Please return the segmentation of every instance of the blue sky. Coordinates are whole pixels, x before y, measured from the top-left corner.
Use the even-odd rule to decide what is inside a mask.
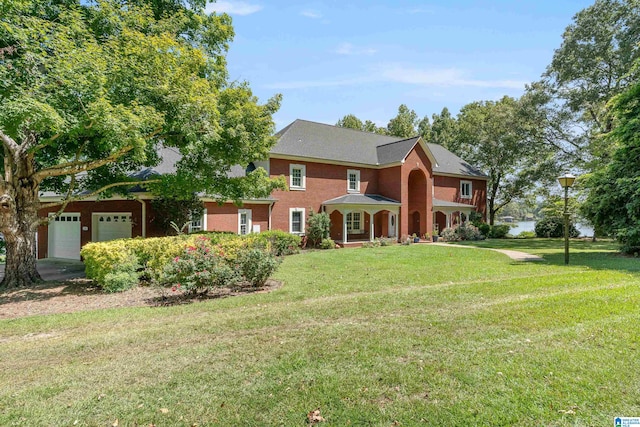
[[[354,114],[362,120],[372,120],[383,127],[395,115],[399,104],[406,104],[421,116],[439,113],[445,105],[455,115],[463,105],[474,101],[498,99],[504,95],[521,96],[526,83],[537,80],[550,62],[554,50],[560,46],[562,33],[577,12],[594,3],[587,0],[550,0],[408,1],[306,1],[226,0],[210,5],[208,11],[228,12],[232,17],[236,34],[228,55],[228,67],[231,79],[249,81],[255,95],[263,102],[276,93],[284,95],[281,109],[274,117],[278,130],[298,118],[333,124],[346,114]]]

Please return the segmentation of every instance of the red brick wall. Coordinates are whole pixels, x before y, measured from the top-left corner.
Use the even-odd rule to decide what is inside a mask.
[[[307,217],[310,211],[319,212],[322,202],[347,194],[347,169],[360,170],[360,193],[370,193],[377,194],[378,186],[378,178],[377,169],[361,168],[299,161],[276,159],[270,159],[270,177],[277,177],[283,175],[289,186],[289,164],[304,164],[306,168],[306,190],[275,191],[272,195],[276,200],[272,213],[272,228],[287,231],[289,230],[289,208],[304,208]]]
[[[486,180],[472,179],[435,175],[435,191],[434,198],[441,200],[474,205],[477,211],[481,212],[486,220]],[[460,197],[460,181],[472,181],[472,199],[465,199]]]
[[[133,200],[105,200],[103,201],[91,201],[75,202],[68,204],[64,212],[71,213],[80,213],[81,231],[81,247],[91,241],[92,233],[92,213],[103,212],[123,212],[132,214],[132,237],[139,236],[143,233],[141,224],[142,214],[142,206],[140,202]],[[44,258],[48,257],[48,226],[40,226],[38,229],[38,258]],[[41,217],[45,217],[50,213],[58,212],[59,207],[46,208],[39,211]],[[85,231],[84,227],[88,228]]]
[[[432,206],[431,197],[433,180],[431,171],[432,167],[431,162],[421,146],[417,145],[409,154],[401,168],[401,204],[398,234],[399,238],[410,233],[410,229],[411,213],[409,207],[409,176],[413,170],[417,170],[422,171],[426,180],[426,192],[424,212],[422,216],[424,219],[420,225],[420,235],[432,230],[432,217],[431,212]]]
[[[260,225],[260,231],[268,231],[268,226],[269,204],[246,204],[240,207],[227,203],[221,206],[213,202],[208,202],[204,204],[207,211],[207,231],[226,231],[238,233],[238,209],[250,209],[252,217],[252,225]]]

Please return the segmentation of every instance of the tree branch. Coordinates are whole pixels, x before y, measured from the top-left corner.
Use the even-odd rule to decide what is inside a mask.
[[[88,161],[81,161],[75,160],[71,162],[68,162],[42,170],[34,174],[34,179],[39,182],[48,177],[70,175],[74,175],[81,172],[92,170],[112,162],[121,157],[135,147],[132,146],[126,146],[107,157],[98,160]]]

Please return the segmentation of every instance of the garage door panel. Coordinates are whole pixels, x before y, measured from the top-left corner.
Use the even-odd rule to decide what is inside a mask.
[[[49,257],[55,258],[76,259],[80,259],[81,231],[80,213],[63,213],[49,223],[48,252]]]
[[[132,219],[130,213],[121,213],[115,214],[97,214],[95,220],[95,226],[97,227],[96,236],[96,241],[106,241],[123,238],[130,238],[132,230]]]

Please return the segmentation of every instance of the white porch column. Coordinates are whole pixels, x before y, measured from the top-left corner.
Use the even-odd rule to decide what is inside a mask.
[[[347,233],[348,233],[347,224],[347,211],[341,210],[340,212],[342,213],[343,221],[343,243],[346,244],[348,240]]]
[[[452,214],[451,213],[447,213],[446,216],[446,227],[444,228],[449,228],[451,227],[451,223],[452,217],[451,219]]]
[[[370,237],[369,241],[372,242],[374,241],[374,216],[376,212],[372,211],[367,211],[368,216],[369,214],[370,220],[370,229],[369,231]]]

